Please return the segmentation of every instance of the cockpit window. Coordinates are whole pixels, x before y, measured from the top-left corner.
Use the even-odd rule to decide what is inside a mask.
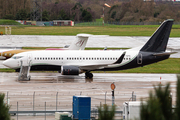
[[[22,56],[14,56],[11,58],[16,59],[18,59],[24,57]]]

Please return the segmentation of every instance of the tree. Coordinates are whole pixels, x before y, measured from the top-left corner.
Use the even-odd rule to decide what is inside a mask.
[[[49,15],[47,11],[45,11],[47,10],[43,11],[42,16],[42,21],[49,21]]]
[[[10,114],[8,113],[10,108],[7,104],[4,103],[4,99],[5,95],[1,93],[0,94],[0,120],[10,120]]]
[[[116,106],[115,105],[111,106],[111,109],[110,106],[106,105],[108,104],[104,104],[102,107],[101,104],[99,108],[98,106],[98,114],[99,112],[98,116],[98,120],[113,120],[113,119],[115,115]]]
[[[140,119],[143,120],[152,120],[150,119],[156,120],[154,119],[161,120],[179,120],[180,118],[180,77],[178,74],[177,78],[178,76],[176,91],[176,106],[175,111],[172,111],[172,97],[170,93],[170,86],[169,82],[164,88],[163,86],[159,84],[158,87],[156,87],[154,86],[155,95],[151,92],[150,91],[149,98],[146,102],[147,103],[141,103],[140,115]]]
[[[76,3],[74,7],[71,9],[74,11],[74,15],[72,16],[74,16],[74,20],[80,21],[80,15],[83,13],[81,13],[83,9],[81,3],[77,2],[79,3]]]
[[[62,9],[59,14],[58,18],[61,20],[69,20],[70,19],[66,14],[64,10],[65,9]]]
[[[177,78],[178,78],[177,82],[176,86],[177,84],[176,91],[176,103],[175,116],[176,120],[179,120],[180,118],[180,75],[178,75]]]
[[[163,120],[162,112],[161,109],[159,100],[155,98],[153,94],[152,93],[151,91],[149,94],[149,99],[145,102],[147,103],[143,103],[142,101],[141,105],[140,114],[140,119],[143,120]]]
[[[16,20],[26,20],[27,19],[27,15],[28,15],[26,10],[24,9],[20,9],[16,14]]]
[[[3,18],[3,19],[7,19],[14,20],[14,16],[11,14],[6,14]]]
[[[84,9],[82,12],[82,20],[85,21],[92,21],[92,17],[91,13]]]

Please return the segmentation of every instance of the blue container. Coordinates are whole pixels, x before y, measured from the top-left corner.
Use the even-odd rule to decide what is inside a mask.
[[[73,96],[73,117],[74,119],[83,120],[90,120],[91,112],[91,98],[86,96]]]

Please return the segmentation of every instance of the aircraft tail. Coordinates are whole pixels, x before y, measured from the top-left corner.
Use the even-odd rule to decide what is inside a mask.
[[[77,34],[76,39],[69,47],[68,49],[71,50],[84,50],[89,37],[92,35],[89,34]]]
[[[155,32],[147,42],[141,49],[140,51],[149,52],[165,52],[167,45],[168,41],[172,26],[174,20],[172,19],[167,19],[169,20],[165,20],[161,25]]]

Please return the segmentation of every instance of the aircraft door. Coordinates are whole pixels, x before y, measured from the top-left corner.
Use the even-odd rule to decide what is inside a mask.
[[[140,52],[137,57],[137,64],[142,64],[142,54]]]
[[[27,65],[31,64],[32,62],[32,55],[33,54],[29,53],[27,55]]]

